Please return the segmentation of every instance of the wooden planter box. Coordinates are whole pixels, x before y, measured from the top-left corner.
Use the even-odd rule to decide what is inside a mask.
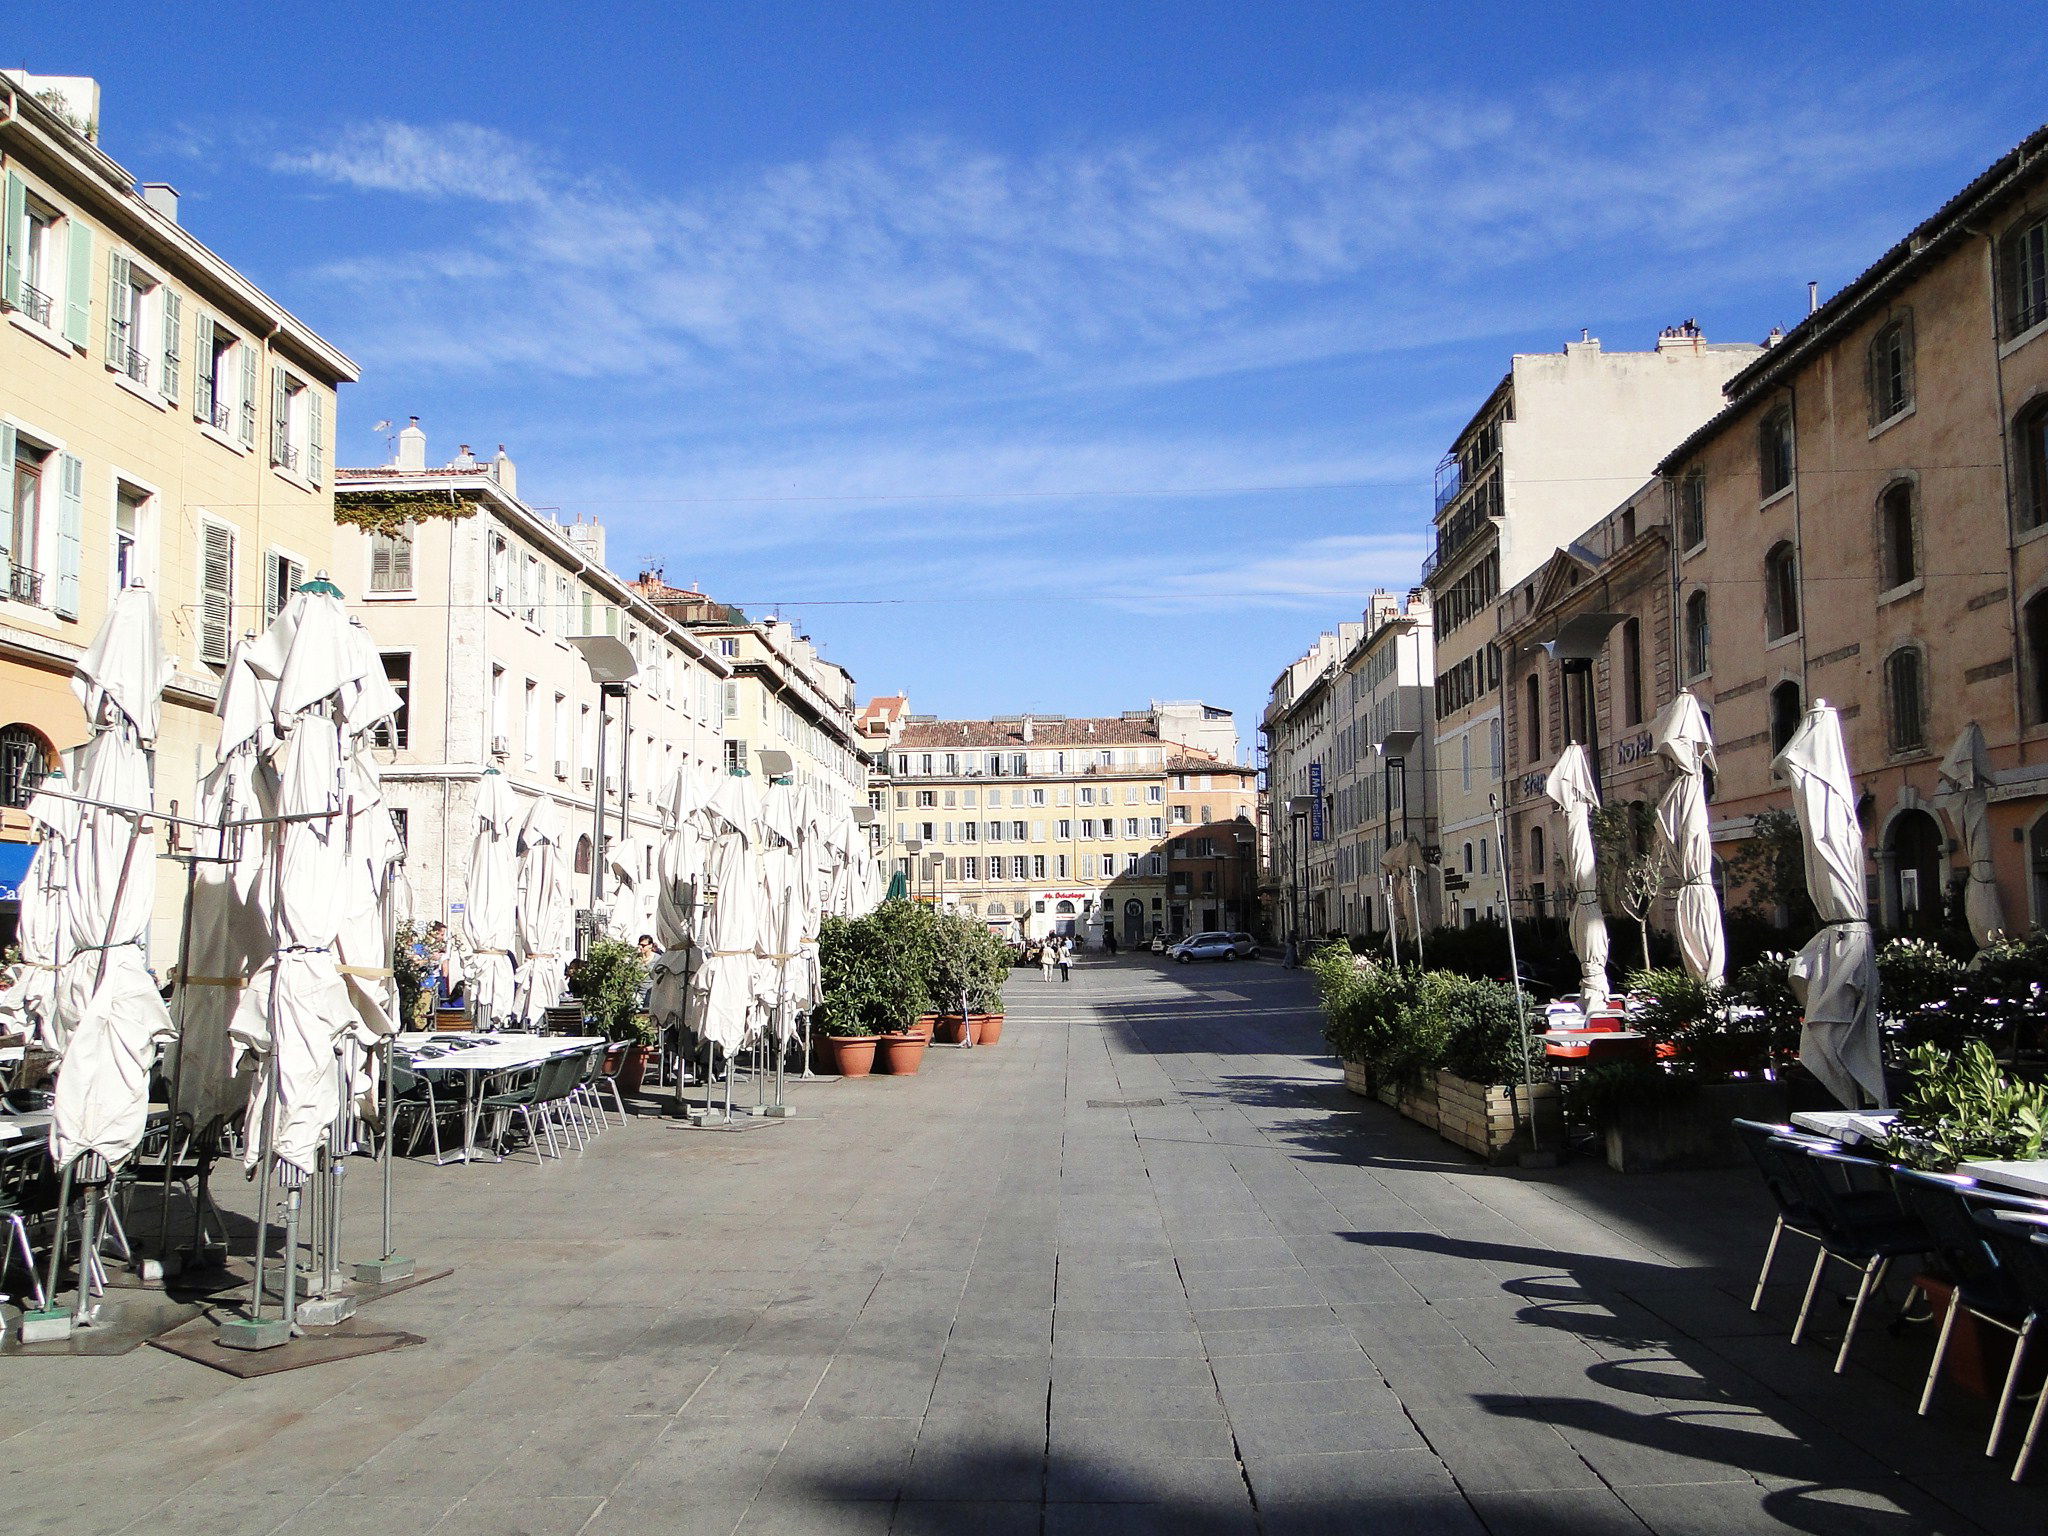
[[[1604,1130],[1606,1157],[1611,1169],[1628,1173],[1744,1165],[1748,1158],[1730,1123],[1737,1118],[1779,1123],[1787,1118],[1791,1106],[1789,1085],[1783,1082],[1747,1081],[1704,1085],[1690,1102],[1623,1116]]]
[[[1343,1069],[1345,1086],[1348,1091],[1358,1096],[1368,1098],[1374,1097],[1374,1092],[1369,1077],[1368,1068],[1362,1063],[1345,1060],[1341,1062]]]
[[[1440,1122],[1439,1097],[1437,1091],[1429,1088],[1417,1089],[1404,1088],[1400,1094],[1398,1107],[1400,1114],[1432,1130],[1438,1130]]]
[[[1475,1083],[1441,1069],[1437,1075],[1435,1128],[1445,1140],[1494,1161],[1504,1160],[1518,1149],[1517,1132],[1523,1130],[1520,1146],[1527,1146],[1526,1126],[1533,1106],[1537,1134],[1543,1147],[1554,1149],[1562,1144],[1562,1125],[1559,1098],[1555,1084],[1517,1085]]]

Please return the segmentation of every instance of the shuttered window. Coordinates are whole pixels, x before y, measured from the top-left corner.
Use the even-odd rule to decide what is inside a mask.
[[[263,621],[266,626],[276,618],[305,579],[303,564],[281,551],[272,550],[266,554],[264,564],[264,596]]]
[[[202,523],[202,566],[200,632],[200,654],[203,661],[217,665],[226,664],[232,641],[233,592],[236,555],[236,535],[232,527],[207,521]]]
[[[413,589],[413,535],[409,528],[390,532],[373,531],[371,535],[371,560],[369,590],[373,593],[410,593]]]
[[[241,392],[239,402],[239,437],[244,446],[253,449],[256,442],[257,424],[258,371],[255,349],[245,344],[235,348],[240,354]]]
[[[56,548],[56,579],[52,607],[59,617],[76,620],[79,616],[84,488],[83,461],[68,453],[59,456],[59,499]]]
[[[181,359],[182,303],[180,296],[165,286],[162,292],[163,333],[160,363],[159,390],[162,397],[168,404],[175,406],[180,398],[182,365]]]
[[[214,326],[210,316],[202,312],[195,316],[194,340],[193,411],[195,419],[218,427],[216,349]]]
[[[318,390],[309,385],[305,389],[308,412],[308,433],[305,474],[315,484],[324,483],[326,459],[326,415],[324,398]]]

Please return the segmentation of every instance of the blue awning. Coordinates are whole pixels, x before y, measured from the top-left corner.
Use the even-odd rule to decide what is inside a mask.
[[[14,902],[20,900],[20,889],[25,879],[36,845],[25,843],[0,842],[0,902]]]

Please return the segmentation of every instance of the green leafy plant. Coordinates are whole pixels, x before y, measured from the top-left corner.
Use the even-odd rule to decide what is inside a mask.
[[[911,911],[912,903],[896,901],[858,919],[826,918],[820,927],[819,956],[822,999],[814,1013],[814,1026],[826,1035],[853,1036],[900,1031],[930,1006],[927,985],[937,944],[929,925],[930,914]]]
[[[1796,817],[1787,810],[1762,811],[1753,820],[1751,836],[1740,843],[1726,865],[1726,888],[1741,895],[1734,905],[1757,919],[1775,924],[1781,919],[1801,941],[1815,929],[1817,917],[1806,887],[1803,840]]]
[[[635,1018],[648,971],[635,946],[617,939],[603,938],[594,941],[570,974],[570,993],[581,1001],[590,1020],[609,1040],[636,1040]]]
[[[1409,1088],[1426,1084],[1439,1067],[1483,1084],[1521,1080],[1520,1016],[1513,987],[1500,982],[1467,977],[1451,971],[1401,967],[1350,954],[1344,946],[1326,946],[1311,955],[1307,965],[1318,981],[1325,1017],[1325,1035],[1340,1058],[1364,1064],[1375,1078]]]
[[[1899,1097],[1893,1131],[1885,1143],[1886,1154],[1909,1167],[1945,1172],[1968,1160],[2038,1160],[2048,1139],[2048,1087],[2006,1077],[1989,1047],[1983,1041],[1971,1041],[1951,1050],[1929,1044],[1915,1047],[1905,1056],[1908,1084]]]
[[[1519,1031],[1523,1028],[1513,987],[1501,982],[1469,978],[1446,972],[1426,973],[1418,1000],[1420,1009],[1432,1019],[1431,1031],[1442,1039],[1436,1066],[1475,1083],[1490,1084],[1522,1081],[1524,1068]]]
[[[415,953],[415,945],[422,945],[425,930],[411,920],[398,923],[394,936],[391,963],[401,1023],[420,1030],[430,1027],[433,1008],[432,975],[434,962],[431,957]]]

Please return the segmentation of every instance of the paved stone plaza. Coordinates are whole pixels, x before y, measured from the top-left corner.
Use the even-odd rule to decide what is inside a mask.
[[[919,1078],[798,1085],[799,1122],[717,1135],[642,1118],[561,1164],[401,1168],[404,1247],[454,1275],[375,1306],[373,1320],[424,1334],[425,1346],[244,1383],[146,1347],[116,1358],[0,1359],[6,1532],[509,1536],[513,1533],[1063,1533],[1373,1531],[1543,1536],[2039,1532],[2048,1500],[1981,1456],[1982,1409],[1954,1400],[1922,1422],[1905,1384],[1927,1345],[1872,1329],[1865,1361],[1837,1379],[1822,1347],[1785,1344],[1784,1303],[1760,1319],[1743,1306],[1768,1219],[1753,1175],[1621,1177],[1582,1162],[1544,1173],[1491,1172],[1385,1109],[1347,1096],[1320,1047],[1307,979],[1266,964],[1193,968],[1089,956],[1067,986],[1018,973],[1000,1046],[971,1053],[934,1049]]]

